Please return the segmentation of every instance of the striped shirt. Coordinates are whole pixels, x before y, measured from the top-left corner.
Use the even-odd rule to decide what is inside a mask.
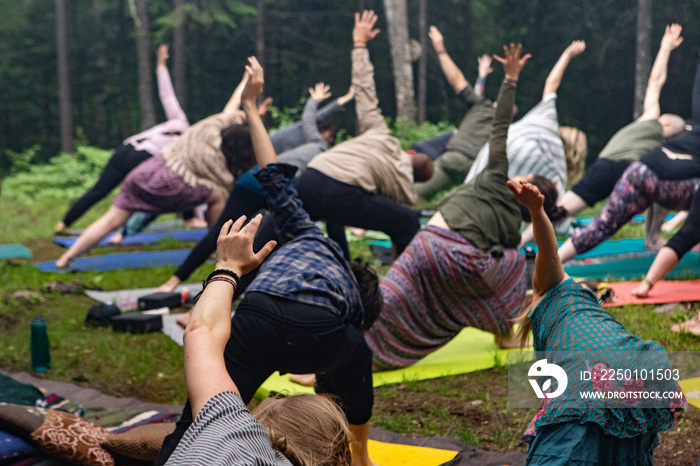
[[[213,396],[205,405],[187,430],[166,464],[170,466],[185,465],[202,465],[207,466],[230,465],[291,465],[287,458],[273,448],[268,434],[260,423],[254,418],[237,393],[226,391]]]
[[[556,102],[557,94],[551,93],[535,106],[520,120],[510,125],[507,140],[507,153],[509,166],[508,177],[531,174],[540,175],[554,183],[559,183],[557,187],[560,198],[565,193],[567,182],[567,170],[565,153],[559,130]],[[469,182],[485,169],[489,158],[489,144],[487,143],[480,151],[464,183]]]

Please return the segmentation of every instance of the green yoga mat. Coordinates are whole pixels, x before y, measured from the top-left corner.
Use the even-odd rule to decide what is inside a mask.
[[[0,260],[4,259],[17,258],[29,258],[33,257],[32,253],[27,248],[20,244],[8,244],[4,245],[0,245]]]
[[[468,373],[491,368],[508,363],[507,355],[510,350],[500,350],[495,343],[493,334],[472,328],[465,328],[448,344],[411,366],[401,369],[373,374],[373,383],[375,387],[388,384],[430,379],[453,375]],[[259,388],[255,397],[261,399],[268,397],[272,393],[296,394],[307,393],[313,393],[313,388],[299,385],[289,381],[289,374],[283,375],[275,373]]]

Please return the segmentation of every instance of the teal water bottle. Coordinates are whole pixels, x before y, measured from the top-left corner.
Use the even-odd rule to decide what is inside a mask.
[[[32,319],[31,324],[31,362],[32,370],[38,372],[43,372],[49,370],[51,367],[49,342],[46,323],[44,317],[40,316]]]

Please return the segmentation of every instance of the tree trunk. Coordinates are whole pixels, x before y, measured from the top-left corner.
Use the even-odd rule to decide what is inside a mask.
[[[186,78],[185,55],[185,21],[186,17],[182,11],[184,0],[173,0],[173,8],[177,11],[180,18],[180,23],[173,30],[173,45],[172,49],[173,61],[172,60],[174,88],[175,92],[181,107],[186,110]]]
[[[123,140],[131,135],[131,114],[129,110],[131,99],[131,87],[129,84],[128,47],[119,47],[120,61],[119,77],[120,87],[121,127],[121,136]],[[119,0],[118,10],[119,12],[119,38],[125,38],[128,36],[127,27],[127,22],[125,14],[127,0]]]
[[[263,68],[265,67],[265,5],[264,0],[257,0],[257,8],[258,12],[256,30],[256,40],[255,42],[256,58]]]
[[[94,98],[95,112],[96,119],[93,126],[99,129],[96,133],[96,141],[99,147],[104,147],[107,145],[108,135],[107,111],[105,107],[105,103],[108,97],[106,73],[105,34],[101,13],[101,7],[100,0],[93,0],[93,18],[95,45],[95,65],[98,82],[101,83],[99,89]]]
[[[422,49],[422,53],[418,65],[418,111],[417,122],[420,124],[426,120],[427,93],[427,63],[428,55],[427,51],[429,46],[428,44],[427,25],[427,0],[418,0],[418,19],[419,39]]]
[[[638,0],[637,29],[634,99],[633,114],[633,119],[638,118],[643,112],[643,106],[647,83],[652,64],[651,49],[652,7],[652,0]]]
[[[74,153],[74,134],[71,101],[68,55],[66,11],[65,0],[55,0],[56,16],[57,69],[58,79],[58,92],[60,111],[60,129],[61,151],[67,153]]]
[[[136,10],[132,9],[132,14],[135,24],[137,43],[138,70],[139,84],[139,100],[141,115],[141,131],[156,125],[156,120],[153,93],[153,85],[151,63],[149,22],[147,5],[148,0],[136,0]]]
[[[388,26],[394,78],[397,110],[396,117],[414,120],[414,92],[412,62],[411,61],[406,0],[384,0],[385,10]]]

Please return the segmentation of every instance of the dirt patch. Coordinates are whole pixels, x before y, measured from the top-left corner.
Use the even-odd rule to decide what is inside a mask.
[[[0,332],[6,333],[12,335],[15,333],[15,329],[19,323],[19,319],[8,315],[0,314]]]

